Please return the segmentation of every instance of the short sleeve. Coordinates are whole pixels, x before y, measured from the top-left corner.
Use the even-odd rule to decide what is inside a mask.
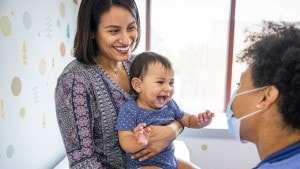
[[[179,120],[184,116],[184,112],[180,109],[176,102],[172,99],[169,103],[168,103],[171,109],[173,110],[174,114],[174,118],[175,120]]]

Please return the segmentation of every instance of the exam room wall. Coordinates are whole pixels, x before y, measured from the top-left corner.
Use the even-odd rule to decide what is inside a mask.
[[[65,152],[57,124],[55,111],[54,92],[57,78],[66,64],[72,59],[71,52],[79,2],[75,0],[71,1],[61,0],[29,0],[25,1],[17,0],[0,0],[0,77],[1,81],[0,94],[0,169],[14,169],[18,168],[31,169],[44,169],[53,168],[64,156]]]
[[[227,126],[223,125],[223,128],[215,128],[193,129],[185,128],[183,132],[178,139],[184,141],[189,151],[190,157],[190,161],[203,169],[250,169],[256,166],[260,161],[257,150],[254,144],[249,142],[244,144],[234,139],[227,129]],[[213,123],[222,122],[222,124],[226,124],[226,120],[223,114],[217,114],[216,118],[215,118]]]

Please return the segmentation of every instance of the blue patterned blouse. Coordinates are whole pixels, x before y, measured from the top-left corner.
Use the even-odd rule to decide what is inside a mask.
[[[101,68],[96,65],[85,65],[75,60],[68,64],[58,79],[55,92],[56,114],[60,130],[68,157],[70,169],[83,169],[87,168],[94,169],[123,169],[124,165],[123,152],[119,145],[117,132],[115,128],[119,107],[125,103],[131,96],[112,81],[109,77]],[[122,63],[127,73],[129,72],[130,60]]]

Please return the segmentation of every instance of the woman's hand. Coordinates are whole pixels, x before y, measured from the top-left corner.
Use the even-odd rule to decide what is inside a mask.
[[[146,127],[151,129],[151,134],[148,145],[146,148],[132,155],[132,158],[137,159],[137,158],[141,161],[142,161],[146,160],[163,151],[172,141],[176,139],[177,135],[181,132],[183,127],[182,126],[179,122],[175,121],[170,124],[166,126],[163,126],[153,125]]]

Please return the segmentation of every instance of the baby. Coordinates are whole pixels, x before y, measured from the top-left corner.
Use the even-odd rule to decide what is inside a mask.
[[[148,140],[151,133],[151,129],[150,125],[166,125],[176,120],[186,127],[193,128],[201,128],[210,124],[215,114],[207,110],[204,112],[197,115],[183,112],[172,98],[174,91],[174,71],[171,62],[165,57],[153,52],[144,52],[136,56],[130,67],[130,78],[131,86],[136,95],[136,99],[130,100],[121,107],[119,113],[116,127],[118,131],[119,140],[122,148],[126,153],[126,168],[131,169],[143,168],[156,169],[160,168],[167,169],[177,169],[177,163],[174,154],[174,145],[170,144],[165,150],[149,159],[144,161],[140,161],[136,159],[131,159],[131,154],[144,149],[148,144]]]

